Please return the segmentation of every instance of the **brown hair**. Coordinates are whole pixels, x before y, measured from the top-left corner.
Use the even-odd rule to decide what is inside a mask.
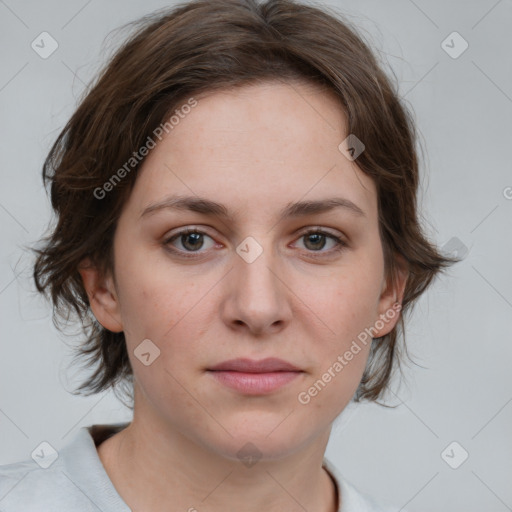
[[[135,182],[140,162],[133,163],[133,170],[126,169],[126,164],[184,99],[205,92],[272,80],[301,81],[327,88],[337,95],[348,119],[348,132],[363,141],[366,150],[357,157],[357,165],[374,180],[378,193],[379,220],[387,279],[395,279],[398,266],[397,254],[405,260],[409,274],[402,302],[402,316],[393,331],[372,343],[369,360],[354,400],[376,400],[389,385],[395,366],[399,368],[401,356],[397,342],[400,329],[404,335],[403,315],[426,289],[438,272],[458,259],[443,257],[427,239],[419,223],[416,197],[419,181],[416,134],[411,114],[400,101],[396,86],[383,71],[369,45],[339,13],[289,0],[269,0],[260,4],[257,0],[195,0],[149,15],[135,22],[136,31],[117,51],[91,86],[50,150],[43,167],[43,182],[51,185],[51,202],[57,217],[56,225],[37,252],[34,274],[37,289],[52,298],[54,322],[78,314],[86,339],[78,353],[96,370],[78,389],[95,392],[133,382],[124,334],[111,332],[102,327],[92,315],[78,267],[87,256],[103,272],[113,274],[113,237],[120,212]],[[107,187],[117,170],[118,181]]]

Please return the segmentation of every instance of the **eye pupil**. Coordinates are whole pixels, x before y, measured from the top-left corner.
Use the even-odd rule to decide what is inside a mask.
[[[325,237],[323,234],[317,233],[313,233],[306,236],[306,240],[309,242],[312,238],[313,240],[313,249],[322,249],[325,245]],[[319,247],[317,244],[320,242]],[[307,242],[306,245],[307,246]]]
[[[183,243],[183,246],[191,250],[199,249],[203,246],[202,234],[198,233],[188,233],[183,235],[182,236],[182,243],[184,239],[185,240],[192,238],[193,241],[191,245],[188,244],[188,242]],[[200,242],[198,245],[198,240],[200,240]]]

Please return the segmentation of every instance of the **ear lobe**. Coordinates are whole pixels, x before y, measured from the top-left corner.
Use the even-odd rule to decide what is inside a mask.
[[[375,326],[376,334],[372,337],[381,337],[392,331],[399,319],[405,288],[409,274],[406,262],[401,255],[395,255],[397,265],[396,274],[394,282],[386,280],[383,286],[379,302],[379,318],[376,319]]]
[[[89,257],[79,265],[78,270],[82,278],[83,284],[89,299],[89,304],[94,315],[100,324],[105,328],[114,332],[119,332],[123,331],[118,298],[111,275],[103,276],[99,270],[92,264]]]

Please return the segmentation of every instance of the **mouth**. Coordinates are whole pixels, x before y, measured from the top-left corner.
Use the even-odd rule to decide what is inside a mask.
[[[304,372],[292,364],[280,359],[274,358],[269,358],[258,361],[247,359],[234,359],[227,361],[221,363],[208,369],[208,371],[217,382],[243,394],[252,395],[259,395],[271,393],[281,388],[304,373]]]

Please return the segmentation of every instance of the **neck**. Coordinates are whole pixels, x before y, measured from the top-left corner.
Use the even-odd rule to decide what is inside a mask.
[[[108,475],[121,497],[134,512],[149,510],[156,512],[169,510],[169,504],[175,510],[194,512],[218,512],[228,510],[280,512],[337,512],[338,506],[335,485],[322,464],[330,430],[322,438],[284,457],[273,459],[235,460],[228,458],[188,437],[177,429],[147,420],[147,415],[138,415],[135,406],[134,419],[128,427],[105,441],[98,448],[98,453]]]

